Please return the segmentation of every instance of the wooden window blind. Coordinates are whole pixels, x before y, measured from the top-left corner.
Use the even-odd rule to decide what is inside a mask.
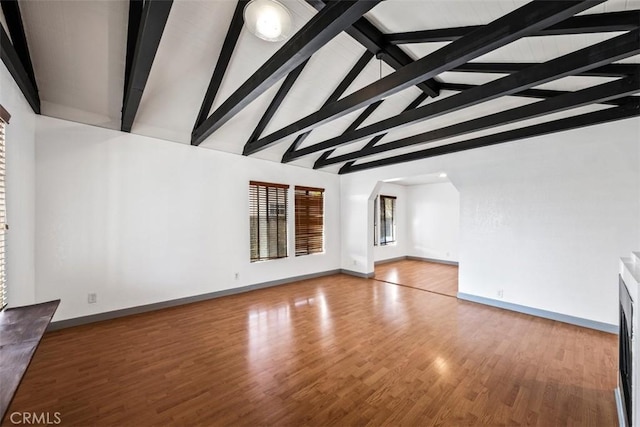
[[[6,234],[8,229],[6,212],[5,181],[5,173],[6,169],[5,156],[5,128],[9,121],[10,116],[4,108],[0,105],[0,309],[4,309],[7,304],[6,264],[5,260]]]
[[[295,255],[298,256],[316,253],[320,253],[324,251],[324,189],[308,187],[296,186],[295,189]]]
[[[250,254],[251,262],[267,260],[287,257],[287,226],[288,198],[288,185],[250,181],[249,189],[250,207]]]
[[[396,196],[386,196],[380,195],[380,205],[379,209],[380,213],[380,245],[385,245],[396,241]]]

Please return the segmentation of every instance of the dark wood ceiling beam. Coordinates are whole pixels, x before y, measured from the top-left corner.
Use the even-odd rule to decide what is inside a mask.
[[[23,66],[37,92],[37,85],[27,41],[25,33],[19,5],[17,0],[2,0],[1,5],[13,46]]]
[[[351,153],[324,160],[324,165],[334,164],[421,144],[435,142],[462,135],[564,111],[595,103],[600,103],[608,100],[626,97],[627,105],[635,100],[627,96],[640,91],[640,77],[636,75],[575,92],[571,92],[542,101],[530,104],[471,120],[422,133]]]
[[[531,33],[561,21],[579,12],[602,2],[603,0],[569,2],[565,1],[534,1],[453,42],[431,54],[414,62],[383,78],[275,132],[260,139],[253,144],[247,154],[251,154],[266,148],[286,137],[308,131],[327,122],[343,116],[441,73],[449,70]]]
[[[244,24],[243,15],[243,11],[249,0],[239,0],[236,5],[229,28],[228,29],[214,70],[197,118],[193,128],[193,131],[204,122],[208,116],[217,94],[221,85],[242,29]]]
[[[291,156],[295,158],[347,144],[419,122],[465,108],[503,96],[511,95],[547,82],[571,75],[640,53],[640,29],[628,33],[549,61],[462,92],[413,110],[405,112],[385,120],[366,126],[348,134],[341,135],[296,151]]]
[[[422,159],[469,150],[514,141],[575,129],[640,116],[640,104],[636,102],[629,105],[611,108],[604,110],[575,116],[499,133],[433,148],[408,153],[378,160],[358,164],[348,163],[340,169],[339,173],[343,174]]]
[[[535,63],[484,63],[468,62],[450,71],[461,72],[484,73],[491,73],[508,74],[521,71],[537,64]],[[600,67],[577,74],[581,76],[600,77],[620,77],[632,75],[640,71],[640,65],[636,64],[610,64]]]
[[[36,114],[40,114],[41,110],[40,104],[40,100],[37,87],[33,83],[11,42],[9,36],[5,31],[4,26],[0,25],[0,56],[3,62],[27,101]]]
[[[383,138],[387,134],[382,134],[375,137],[366,145],[360,150],[342,155],[333,157],[329,156],[336,150],[329,150],[324,152],[314,164],[314,169],[317,169],[339,163],[342,163],[353,159],[357,159],[362,157]],[[540,89],[528,89],[517,93],[512,96],[541,99],[547,99],[571,93],[567,91],[563,91]],[[603,104],[618,106],[626,105],[633,102],[637,102],[637,99],[628,96],[619,98],[599,101],[598,103]],[[462,91],[477,87],[477,85],[472,85],[452,83],[446,83],[442,82],[442,90]]]
[[[527,89],[511,95],[510,96],[529,98],[545,99],[557,97],[571,92],[568,91],[552,90],[544,89]],[[460,92],[477,87],[478,85],[463,84],[455,83],[443,83],[443,90],[448,90]],[[597,103],[603,104],[620,106],[632,101],[627,97],[601,101]]]
[[[296,33],[246,81],[233,93],[198,127],[192,132],[192,145],[198,145],[230,119],[269,88],[307,59],[318,50],[337,35],[353,24],[359,18],[378,4],[381,0],[371,0],[367,1],[347,1],[333,2],[326,6]]]
[[[126,51],[125,70],[125,76],[124,85],[125,91],[123,91],[123,104],[124,102],[124,98],[126,94],[126,89],[128,86],[131,72],[131,68],[133,63],[136,44],[141,21],[144,1],[142,0],[129,0],[128,30]]]
[[[374,25],[364,18],[355,23],[353,26],[345,31],[364,46],[371,45],[372,41],[374,46],[370,46],[369,50],[377,54],[381,60],[396,70],[415,62],[412,58],[399,47],[385,43],[383,39],[383,35]],[[418,88],[431,97],[437,97],[439,94],[439,83],[432,77],[420,82],[415,83]],[[378,49],[377,52],[373,49]]]
[[[640,10],[627,11],[576,16],[532,34],[530,36],[541,36],[575,34],[627,31],[640,27]],[[414,43],[445,42],[456,40],[483,26],[468,26],[466,27],[459,27],[417,31],[388,34],[384,35],[384,39],[388,44],[396,45]]]
[[[344,31],[357,41],[370,52],[379,56],[383,61],[396,70],[415,61],[400,48],[390,44],[385,41],[384,34],[373,24],[363,17],[356,21],[353,25]],[[418,88],[431,97],[437,97],[439,94],[439,82],[431,78],[417,84]],[[307,0],[307,2],[319,11],[324,7],[326,1],[320,0]]]
[[[129,70],[129,75],[125,77],[126,84],[122,111],[121,131],[130,132],[146,85],[157,50],[174,0],[145,0],[139,24],[133,56]]]
[[[354,130],[364,122],[385,100],[381,100],[369,105],[349,126],[344,132],[349,132]],[[331,155],[334,150],[330,150],[323,153],[318,161]],[[289,158],[285,155],[282,160],[282,163],[285,163],[289,161]],[[425,96],[427,94],[422,94]]]
[[[326,163],[327,159],[334,153],[335,149],[324,151],[322,154],[315,162],[313,168],[318,169],[334,162]],[[409,104],[403,111],[408,111],[417,108],[423,101],[427,99],[427,94],[422,93]],[[365,145],[361,150],[365,150],[376,145],[386,134],[382,134],[375,137]],[[342,133],[344,134],[356,130],[357,128],[364,120],[359,122],[354,127],[355,122],[348,128]]]
[[[373,53],[366,51],[360,58],[338,85],[322,106],[323,107],[339,99],[353,82],[366,66],[373,57]],[[298,148],[310,134],[311,130],[297,136],[293,143],[288,148],[282,158],[282,162],[285,162],[288,157],[288,154],[298,149]],[[245,150],[249,150],[249,145],[245,145]],[[254,140],[250,142],[256,142]]]
[[[291,89],[308,62],[308,59],[307,59],[287,75],[287,76],[261,118],[256,127],[250,136],[247,143],[248,144],[258,139],[273,117]]]

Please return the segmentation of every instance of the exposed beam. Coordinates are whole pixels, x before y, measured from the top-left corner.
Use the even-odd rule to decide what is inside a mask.
[[[243,11],[249,0],[239,0],[234,11],[230,25],[226,34],[224,42],[213,73],[197,118],[193,128],[194,130],[204,122],[208,116],[220,87],[229,64],[244,23],[243,16]]]
[[[387,43],[384,38],[384,34],[373,24],[367,18],[363,17],[356,21],[353,25],[344,31],[357,41],[370,52],[379,56],[383,61],[396,70],[415,61],[400,48]],[[439,94],[439,82],[431,78],[417,84],[418,88],[431,97],[437,97]],[[320,0],[307,0],[307,2],[319,11],[324,7],[326,1]]]
[[[452,96],[359,129],[353,132],[330,139],[296,151],[291,156],[295,158],[343,145],[383,133],[395,128],[399,128],[494,99],[503,96],[514,94],[541,84],[567,76],[571,75],[640,53],[640,34],[638,29],[630,32],[544,63],[536,65],[520,72],[511,74],[504,77],[462,92]]]
[[[532,36],[542,36],[555,35],[629,31],[640,27],[640,10],[576,16],[532,34]],[[467,26],[465,27],[458,27],[387,34],[384,37],[386,42],[394,45],[414,43],[443,42],[457,40],[482,26]]]
[[[273,117],[291,89],[308,62],[308,59],[301,64],[288,74],[281,86],[269,105],[249,138],[247,144],[258,139]]]
[[[540,89],[527,89],[511,95],[510,96],[529,98],[544,99],[560,96],[571,92],[567,91]],[[477,87],[478,85],[451,83],[443,83],[443,90],[450,90],[460,92]],[[619,106],[626,104],[633,100],[626,97],[602,101],[597,103]]]
[[[21,14],[17,0],[2,0],[1,5],[13,46],[31,81],[37,92],[37,84],[30,55],[27,42],[22,19]]]
[[[341,168],[340,174],[349,173],[384,166],[422,159],[484,147],[553,133],[590,126],[624,119],[639,116],[640,112],[640,104],[636,102],[630,105],[610,108],[605,110],[584,114],[499,133],[433,148],[409,153],[359,164],[350,163]]]
[[[338,85],[322,106],[323,107],[339,99],[362,71],[373,57],[373,53],[366,51],[360,58]],[[309,131],[302,134],[298,135],[294,141],[286,151],[281,162],[285,162],[288,157],[288,154],[296,150],[303,143],[306,138],[310,135],[311,131]],[[245,150],[249,150],[249,146],[245,145]],[[255,142],[258,138],[257,138],[250,142]]]
[[[126,84],[122,112],[121,131],[130,132],[139,106],[164,29],[174,0],[145,0],[139,25],[133,57],[129,73],[125,78]]]
[[[251,102],[308,58],[337,35],[349,27],[359,18],[378,4],[380,0],[348,1],[332,2],[317,14],[295,34],[269,59],[199,126],[192,132],[192,145],[198,145]]]
[[[279,130],[256,141],[247,154],[252,154],[265,148],[288,136],[301,133],[335,119],[343,116],[441,73],[449,70],[531,33],[563,20],[579,12],[602,2],[602,0],[592,1],[534,1],[443,47],[435,52],[412,63],[385,77]]]
[[[124,88],[128,88],[132,65],[134,60],[134,56],[138,33],[142,16],[143,6],[144,0],[129,0],[128,30],[126,51],[125,74]],[[123,103],[126,92],[127,91],[123,91]]]
[[[326,162],[329,157],[336,149],[332,149],[324,152],[315,162],[313,168],[316,169],[335,162],[327,163]],[[413,100],[403,111],[408,111],[416,108],[428,97],[423,93]],[[387,134],[383,134],[375,137],[370,140],[363,149],[364,150],[374,146]],[[363,121],[358,122],[356,126],[351,126],[344,131],[343,134],[356,130],[357,128]]]
[[[333,157],[328,157],[336,150],[330,150],[323,152],[322,156],[318,158],[314,164],[314,170],[334,164],[341,163],[353,159],[364,157],[369,150],[387,134],[381,134],[376,136],[366,145],[360,150],[342,155]],[[527,89],[511,96],[541,99],[547,99],[571,93],[567,91],[563,91],[540,89]],[[633,97],[623,97],[619,98],[600,101],[597,103],[618,106],[627,104],[638,101]],[[446,83],[442,82],[442,90],[462,91],[477,87],[477,85],[472,85],[452,83]]]
[[[386,143],[382,145],[368,148],[359,151],[328,159],[323,163],[327,165],[343,162],[411,146],[439,141],[458,136],[550,114],[568,110],[591,104],[627,96],[640,91],[640,81],[638,75],[603,84],[575,92],[571,92],[542,101],[470,120]],[[627,103],[634,100],[627,98]]]
[[[40,115],[40,100],[37,87],[32,82],[19,57],[11,42],[9,37],[4,28],[4,26],[0,25],[0,57],[28,102],[35,113]]]
[[[349,132],[356,129],[385,101],[381,100],[369,105],[350,125],[344,132]],[[330,150],[323,153],[316,163],[321,160],[326,158],[332,154],[334,150]],[[289,161],[289,158],[285,155],[285,156],[282,160],[283,164]],[[424,92],[422,95],[427,96]],[[314,167],[315,170],[315,164]]]
[[[400,48],[396,46],[390,45],[384,42],[382,33],[371,23],[366,18],[362,18],[346,31],[351,36],[365,46],[370,46],[369,50],[379,55],[381,59],[395,70],[399,69],[414,62],[412,58]],[[420,82],[417,82],[416,86],[425,93],[433,98],[439,96],[439,83],[432,77]],[[373,50],[377,48],[377,53]]]
[[[533,63],[484,63],[469,62],[450,71],[461,72],[497,73],[506,74],[520,71],[537,64]],[[600,67],[577,74],[583,76],[608,77],[620,77],[634,74],[640,72],[640,65],[636,64],[610,64]]]

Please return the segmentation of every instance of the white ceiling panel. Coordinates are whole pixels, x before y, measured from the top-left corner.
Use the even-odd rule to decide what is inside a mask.
[[[42,105],[42,114],[119,130],[123,91],[128,10],[128,1],[110,0],[79,1],[49,0],[45,1],[26,1],[20,2],[24,25]]]
[[[617,12],[627,10],[634,9],[638,9],[640,5],[638,0],[609,0],[605,2],[591,8],[579,14],[580,15],[588,14],[605,13]]]
[[[175,1],[172,7],[132,128],[133,133],[186,143],[190,143],[190,136],[226,34],[235,6],[232,2]]]
[[[528,0],[386,0],[377,6],[366,15],[373,22],[385,33],[413,31],[463,26],[480,25],[486,24],[528,3]]]

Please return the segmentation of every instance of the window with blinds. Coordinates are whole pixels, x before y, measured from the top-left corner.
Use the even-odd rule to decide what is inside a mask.
[[[295,189],[295,255],[298,256],[316,253],[320,253],[324,251],[324,189],[308,187],[296,186]]]
[[[5,128],[9,121],[10,116],[6,110],[0,105],[0,306],[3,310],[7,304],[6,269],[5,256],[6,234],[8,229],[6,212],[5,183]]]
[[[396,242],[396,196],[386,196],[380,195],[380,207],[379,205],[380,219],[379,223],[380,231],[380,239],[379,241],[380,245],[384,245]]]
[[[288,185],[251,181],[249,186],[250,208],[250,256],[251,262],[267,260],[287,257],[287,223],[288,201]]]

